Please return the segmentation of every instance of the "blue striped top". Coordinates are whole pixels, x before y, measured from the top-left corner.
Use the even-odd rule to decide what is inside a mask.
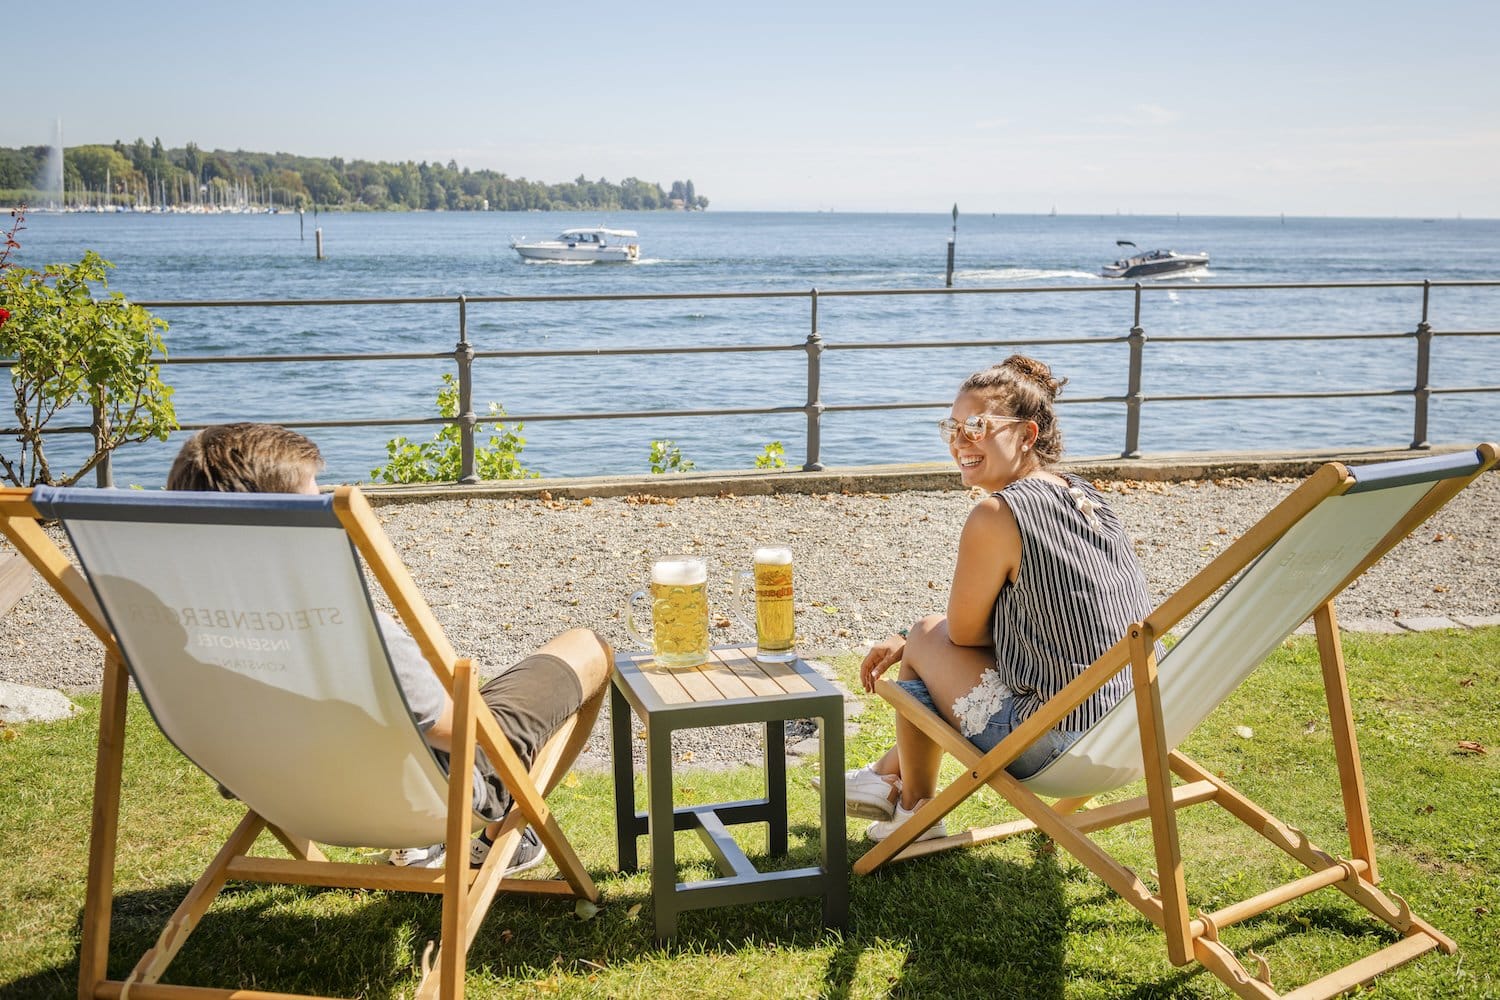
[[[1014,693],[1017,721],[1027,718],[1124,636],[1129,625],[1143,619],[1152,608],[1144,577],[1119,518],[1090,484],[1075,475],[1065,474],[1070,490],[1041,478],[1024,478],[994,494],[1012,510],[1020,531],[1023,550],[1016,582],[1004,584],[997,598],[992,625],[997,673],[1002,683]],[[1064,719],[1059,728],[1067,732],[1083,733],[1132,689],[1129,668],[1123,669]]]

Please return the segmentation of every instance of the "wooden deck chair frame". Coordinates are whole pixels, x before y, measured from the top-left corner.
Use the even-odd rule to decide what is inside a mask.
[[[0,529],[95,634],[104,646],[104,672],[81,946],[78,996],[83,1000],[95,998],[274,997],[282,994],[160,984],[159,978],[228,880],[431,893],[442,896],[441,944],[432,963],[424,954],[418,997],[462,998],[467,952],[493,899],[499,891],[598,899],[598,890],[542,797],[562,776],[558,759],[572,727],[559,732],[542,748],[529,774],[478,693],[472,662],[458,657],[359,490],[341,486],[334,491],[333,510],[456,705],[450,773],[470,774],[477,745],[484,749],[515,801],[482,868],[471,871],[466,863],[423,869],[330,861],[314,843],[275,826],[249,810],[169,920],[157,941],[123,981],[106,978],[121,788],[128,678],[125,662],[86,579],[43,530],[29,489],[0,489]],[[509,879],[502,877],[530,822],[561,873],[561,880]],[[467,781],[448,782],[446,857],[466,862],[472,821],[471,790]],[[254,856],[249,853],[262,831],[269,831],[291,855],[290,859]]]
[[[877,692],[967,769],[913,814],[909,820],[855,862],[855,874],[869,874],[884,864],[1039,830],[1052,838],[1164,932],[1169,960],[1177,966],[1196,960],[1242,998],[1310,1000],[1338,995],[1435,948],[1452,955],[1457,949],[1453,940],[1411,912],[1405,901],[1378,888],[1379,876],[1333,598],[1464,487],[1497,462],[1498,446],[1484,443],[1468,454],[1471,468],[1465,474],[1439,479],[1317,607],[1313,616],[1350,845],[1350,857],[1334,857],[1311,843],[1301,831],[1273,815],[1168,744],[1164,730],[1154,641],[1236,577],[1323,500],[1350,491],[1357,481],[1344,464],[1327,463],[1151,614],[991,751],[983,755],[940,717],[891,680],[878,681]],[[1146,795],[1087,810],[1091,795],[1059,798],[1050,804],[1003,769],[1033,742],[1127,665],[1131,669],[1136,693],[1136,713]],[[1331,885],[1402,935],[1397,942],[1287,994],[1275,992],[1265,960],[1251,952],[1259,967],[1251,974],[1218,938],[1219,930]],[[1175,809],[1213,801],[1310,870],[1310,874],[1211,913],[1189,914]],[[977,790],[992,787],[1026,818],[1017,821],[914,843],[915,839]],[[1155,891],[1093,841],[1088,833],[1139,819],[1149,820],[1160,889]]]

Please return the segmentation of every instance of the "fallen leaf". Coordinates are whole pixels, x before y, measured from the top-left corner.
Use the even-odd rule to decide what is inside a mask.
[[[566,788],[574,788],[578,787],[580,783],[580,779],[575,771],[569,771],[562,783]]]
[[[1471,687],[1475,683],[1475,679],[1471,677],[1472,678],[1465,678],[1459,682],[1459,687]]]
[[[581,920],[589,920],[595,917],[599,911],[598,905],[586,899],[578,899],[575,903],[575,913]]]
[[[1310,720],[1303,726],[1303,733],[1310,735],[1317,731],[1317,725],[1315,720]]]
[[[679,762],[687,763],[692,762],[695,758],[695,753],[690,750],[685,752],[678,757]]]
[[[637,919],[642,909],[643,904],[637,903],[629,907],[626,912],[627,919]]]
[[[1235,734],[1244,739],[1250,739],[1254,737],[1254,731],[1250,726],[1240,725],[1234,728]]]
[[[1417,814],[1428,815],[1434,812],[1436,807],[1430,803],[1416,809]]]
[[[1482,755],[1487,754],[1487,750],[1483,745],[1476,741],[1468,740],[1460,740],[1457,744],[1458,751]]]
[[[514,931],[508,928],[501,930],[500,939],[502,943],[510,943],[514,938]]]

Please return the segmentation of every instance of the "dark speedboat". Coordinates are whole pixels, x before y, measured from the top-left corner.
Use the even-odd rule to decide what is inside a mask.
[[[1159,275],[1208,266],[1209,258],[1208,252],[1186,253],[1165,249],[1157,249],[1117,260],[1101,268],[1101,276],[1112,278],[1133,278]],[[1135,244],[1129,241],[1118,240],[1117,246],[1134,248]]]

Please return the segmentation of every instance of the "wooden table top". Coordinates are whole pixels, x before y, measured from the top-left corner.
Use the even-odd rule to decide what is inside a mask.
[[[650,708],[705,706],[747,699],[761,700],[838,693],[829,683],[801,659],[785,663],[762,663],[754,658],[754,647],[731,646],[711,649],[707,662],[695,667],[662,668],[656,666],[649,650],[617,653],[615,666],[619,679]]]

